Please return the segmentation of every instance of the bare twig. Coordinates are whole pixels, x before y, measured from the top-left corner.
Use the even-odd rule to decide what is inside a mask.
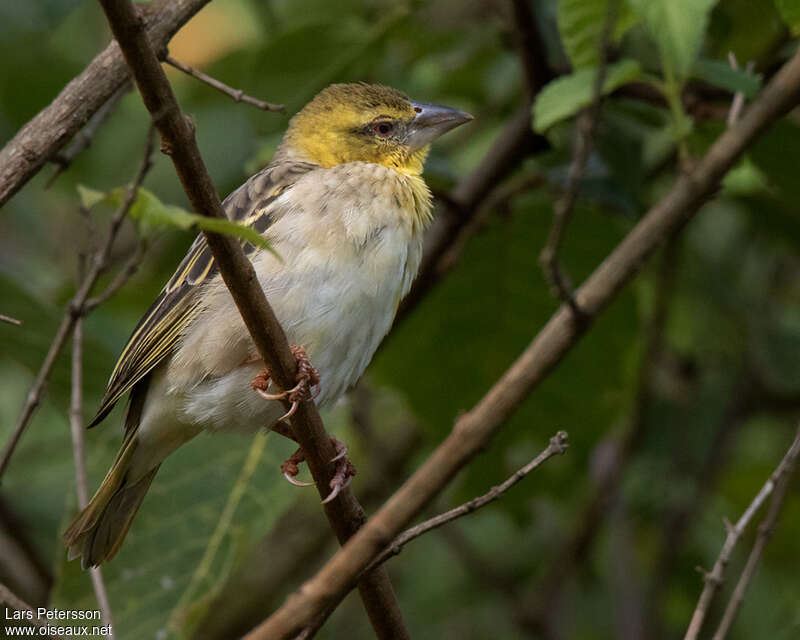
[[[101,274],[107,269],[112,248],[121,225],[134,202],[139,188],[151,166],[152,156],[152,133],[149,135],[143,160],[134,180],[127,189],[123,200],[112,216],[104,244],[95,255],[87,273],[66,309],[56,333],[27,397],[12,434],[4,447],[0,461],[0,481],[1,481],[16,447],[23,433],[40,402],[43,391],[58,357],[76,322],[85,312],[85,303],[94,285]]]
[[[246,94],[243,90],[234,88],[206,74],[167,55],[165,58],[165,62],[186,74],[214,88],[233,99],[234,101],[247,103],[265,111],[271,111],[285,113],[285,105],[266,102]]]
[[[64,144],[68,142],[129,78],[127,67],[116,43],[112,42],[76,77],[68,84],[51,103],[20,129],[17,133],[0,151],[0,207],[48,162]],[[154,48],[166,55],[166,45],[177,31],[194,15],[207,4],[210,0],[160,0],[159,2],[139,5],[146,24],[148,36]]]
[[[800,451],[800,429],[798,429],[795,439],[778,466],[735,524],[731,524],[726,519],[727,536],[711,572],[704,572],[704,586],[683,640],[694,640],[698,638],[713,598],[723,583],[723,575],[736,544],[757,512],[777,486],[781,486],[781,495],[785,492],[785,479],[791,473]],[[732,601],[725,613],[723,623],[729,626],[732,622],[747,583],[740,582],[741,590],[739,602]],[[784,497],[779,495],[765,520],[769,528],[774,524]],[[760,532],[756,547],[760,548],[754,562],[757,563],[768,535]],[[749,560],[742,579],[749,580],[755,568]],[[722,636],[715,635],[715,640],[719,640]]]
[[[149,39],[144,25],[130,0],[101,0],[101,4],[138,87],[144,102],[162,136],[162,147],[170,156],[194,210],[203,215],[220,218],[226,217],[196,143],[193,126],[182,113]],[[224,281],[234,300],[259,354],[269,369],[272,379],[280,389],[291,389],[295,383],[297,363],[283,332],[265,296],[257,277],[238,240],[226,235],[206,233],[205,237]],[[313,401],[310,397],[299,403],[292,421],[292,431],[306,455],[306,460],[321,496],[327,496],[335,468],[336,453],[330,437],[325,430]],[[362,600],[379,638],[407,638],[408,634],[387,573],[382,567],[362,577],[359,584]],[[325,512],[338,539],[342,544],[354,534],[366,517],[351,491],[345,490],[334,500],[325,505]]]
[[[408,543],[428,532],[474,512],[499,498],[512,487],[545,462],[556,455],[563,455],[568,447],[568,434],[564,431],[558,431],[550,440],[548,447],[526,465],[519,469],[501,484],[494,487],[488,492],[456,507],[426,520],[408,529],[399,535],[375,558],[364,571],[368,571],[382,564],[394,556],[399,554]],[[295,639],[304,638],[311,638],[333,611],[333,606],[316,618],[313,623],[305,628]]]
[[[448,436],[423,464],[385,504],[317,574],[289,598],[280,609],[247,636],[248,640],[288,638],[302,630],[321,612],[340,601],[352,586],[355,578],[412,518],[474,457],[536,386],[552,371],[588,328],[575,323],[570,308],[563,304],[533,341],[477,405],[459,418]],[[592,317],[602,312],[639,271],[644,262],[666,238],[682,227],[715,191],[721,179],[758,135],[800,101],[800,53],[796,53],[780,70],[735,126],[722,133],[693,171],[680,175],[662,200],[651,209],[577,291],[577,300],[582,310]]]
[[[58,166],[46,183],[44,188],[49,188],[64,170],[68,169],[75,157],[91,146],[94,137],[97,131],[107,119],[127,92],[131,90],[131,83],[127,81],[113,93],[110,97],[91,117],[84,127],[74,137],[70,144],[63,150],[55,154],[50,161]]]
[[[496,500],[526,476],[545,462],[556,455],[563,455],[568,447],[568,434],[564,431],[558,431],[550,440],[548,447],[532,460],[513,474],[502,483],[494,487],[486,493],[408,529],[395,538],[372,562],[369,567],[373,567],[385,562],[393,556],[399,554],[405,545],[424,534],[430,531],[471,513]]]
[[[789,462],[783,475],[776,479],[774,491],[767,515],[759,526],[757,538],[727,606],[713,640],[724,640],[728,633],[734,621],[744,597],[747,588],[753,577],[766,545],[773,533],[785,499],[791,476],[797,461],[797,456],[800,452],[800,448],[796,448],[793,456]],[[796,445],[800,439],[800,429],[794,441]]]
[[[568,276],[560,263],[559,256],[566,228],[579,193],[581,181],[592,150],[594,137],[601,110],[603,85],[605,81],[607,65],[607,51],[610,35],[616,22],[617,6],[616,0],[609,0],[599,46],[599,62],[594,80],[591,104],[578,115],[576,122],[576,130],[572,161],[568,173],[567,183],[563,195],[553,204],[553,218],[546,242],[540,254],[540,260],[545,278],[551,288],[552,294],[561,301],[567,303],[572,311],[576,321],[584,319],[580,309],[575,300],[574,293]]]
[[[79,509],[83,509],[88,503],[88,492],[85,460],[83,412],[82,408],[83,400],[83,327],[82,318],[78,317],[75,322],[72,337],[71,390],[69,417],[75,468],[76,488]],[[89,571],[94,591],[102,614],[103,622],[109,629],[113,629],[113,621],[110,603],[100,567],[92,567]],[[113,633],[106,637],[114,638]]]
[[[4,602],[15,610],[30,613],[32,617],[28,620],[21,621],[22,623],[35,625],[41,631],[38,635],[56,640],[66,640],[61,636],[53,635],[46,632],[47,622],[40,621],[37,614],[37,611],[11,591],[8,587],[0,582],[0,602]],[[6,622],[9,617],[5,614]]]
[[[146,238],[142,235],[138,241],[133,253],[125,264],[102,292],[95,296],[88,298],[84,306],[86,313],[91,311],[111,298],[123,287],[138,270],[144,256],[147,244]]]
[[[0,321],[6,322],[14,325],[19,326],[22,324],[22,321],[4,314],[0,314]]]

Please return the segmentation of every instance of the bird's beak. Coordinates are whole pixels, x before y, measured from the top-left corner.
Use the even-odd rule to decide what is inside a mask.
[[[420,149],[428,145],[434,140],[445,133],[458,126],[474,119],[472,115],[456,109],[437,105],[417,102],[411,102],[417,114],[410,124],[407,135],[407,143],[412,152]]]

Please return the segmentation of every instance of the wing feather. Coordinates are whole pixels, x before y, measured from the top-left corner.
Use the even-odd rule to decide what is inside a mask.
[[[94,426],[104,419],[124,394],[145,378],[173,349],[184,331],[199,311],[201,285],[211,280],[217,273],[217,267],[203,235],[199,234],[174,274],[134,330],[121,354],[111,375],[101,406],[89,426]],[[223,204],[228,217],[253,227],[262,234],[274,222],[274,201],[303,174],[318,167],[312,164],[299,162],[282,162],[268,167],[255,175],[227,197]],[[244,251],[249,255],[256,249],[251,243],[243,242]]]

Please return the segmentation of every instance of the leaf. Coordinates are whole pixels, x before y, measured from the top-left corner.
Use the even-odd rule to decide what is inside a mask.
[[[89,209],[107,198],[108,194],[90,188],[80,184],[76,187],[78,192],[79,198],[83,207]]]
[[[669,65],[678,78],[683,79],[688,76],[697,57],[708,22],[710,13],[717,0],[626,0],[646,24],[650,33],[657,43],[665,65]]]
[[[581,69],[569,75],[561,77],[551,82],[539,93],[533,107],[533,126],[535,131],[541,133],[557,122],[572,116],[591,103],[597,70],[593,67]],[[605,96],[623,85],[639,79],[642,73],[640,64],[636,60],[626,59],[608,66],[601,93]]]
[[[779,12],[783,21],[785,22],[794,36],[800,35],[800,0],[775,0],[775,5]]]
[[[150,191],[140,188],[136,199],[129,212],[132,217],[140,221],[147,227],[155,227],[172,226],[184,230],[195,228],[203,230],[237,237],[263,249],[272,250],[269,241],[254,229],[231,220],[208,217],[187,211],[177,206],[165,204]],[[117,206],[124,196],[123,188],[118,188],[109,193],[108,201]]]
[[[596,66],[599,62],[601,39],[607,18],[608,0],[562,0],[558,3],[557,22],[561,41],[574,69]],[[637,16],[629,7],[616,0],[618,4],[616,22],[611,40],[616,42],[637,22]]]
[[[731,91],[733,93],[742,92],[747,98],[754,98],[761,86],[761,77],[739,70],[735,70],[722,61],[702,58],[695,62],[691,73],[691,77],[704,81],[714,86]]]

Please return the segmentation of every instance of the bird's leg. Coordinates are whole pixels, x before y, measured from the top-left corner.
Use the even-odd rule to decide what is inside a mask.
[[[252,385],[253,389],[266,400],[289,400],[292,404],[288,412],[272,425],[272,430],[296,442],[297,441],[289,425],[283,421],[291,417],[294,413],[300,401],[313,397],[313,389],[318,386],[320,379],[318,371],[312,366],[304,349],[292,344],[291,349],[297,360],[296,384],[294,388],[275,394],[267,394],[271,375],[266,367],[253,378]],[[356,472],[354,465],[347,459],[347,447],[345,443],[332,437],[331,442],[336,452],[331,462],[337,462],[336,470],[330,482],[331,492],[322,503],[329,502],[336,498],[342,490],[348,486]],[[298,465],[305,461],[305,453],[300,446],[281,466],[282,473],[289,482],[297,486],[309,486],[314,483],[298,482],[296,478],[299,471]]]

